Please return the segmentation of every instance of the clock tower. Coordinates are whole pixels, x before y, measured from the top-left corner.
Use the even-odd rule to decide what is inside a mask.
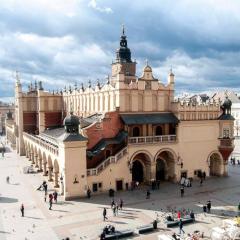
[[[127,38],[125,32],[124,25],[122,29],[122,34],[120,38],[120,47],[117,49],[116,54],[116,58],[115,62],[112,63],[112,82],[113,84],[117,81],[113,79],[116,79],[119,74],[123,74],[125,77],[125,82],[128,83],[135,80],[136,68],[136,62],[133,62],[131,59],[131,52],[129,48],[128,49]]]

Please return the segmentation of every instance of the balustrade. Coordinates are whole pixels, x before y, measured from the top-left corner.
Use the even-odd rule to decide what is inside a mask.
[[[35,143],[51,152],[52,154],[57,155],[58,155],[59,151],[58,150],[58,146],[55,144],[53,144],[53,140],[49,141],[39,137],[40,136],[35,136],[27,133],[23,133],[24,137],[28,139],[29,139]]]
[[[98,166],[96,168],[92,168],[87,170],[87,176],[97,175],[98,174],[102,171],[109,165],[112,163],[115,163],[123,157],[127,152],[127,147],[126,147],[123,149],[118,153],[114,156],[111,156],[109,157],[105,160]]]
[[[176,142],[176,139],[177,141],[176,135],[162,135],[160,136],[152,136],[136,137],[129,137],[128,139],[128,143],[131,144],[149,144],[163,142]]]

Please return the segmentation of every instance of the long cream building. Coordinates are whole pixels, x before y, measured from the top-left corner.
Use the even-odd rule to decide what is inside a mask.
[[[153,180],[178,182],[182,176],[196,178],[199,173],[205,171],[208,176],[220,176],[227,175],[227,160],[233,149],[233,125],[234,119],[231,115],[231,102],[228,98],[222,104],[213,101],[205,104],[188,103],[174,100],[175,80],[174,74],[170,71],[166,85],[156,78],[149,64],[145,66],[140,77],[136,77],[136,62],[132,61],[131,52],[128,47],[126,35],[123,30],[120,40],[120,45],[116,52],[116,59],[112,66],[111,74],[106,83],[101,85],[92,86],[90,82],[87,87],[82,85],[80,89],[76,86],[59,92],[51,93],[44,90],[41,83],[29,86],[28,92],[23,92],[20,80],[17,75],[15,90],[15,119],[6,121],[6,132],[8,140],[13,142],[19,155],[26,155],[39,173],[47,177],[49,181],[53,181],[55,187],[59,189],[66,199],[85,196],[88,187],[94,194],[112,189],[118,191],[128,189],[132,183],[137,181],[143,184],[148,184]]]

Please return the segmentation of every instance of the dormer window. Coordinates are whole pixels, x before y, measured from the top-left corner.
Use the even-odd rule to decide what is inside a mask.
[[[223,138],[229,138],[230,136],[230,132],[228,128],[224,128],[223,131]]]

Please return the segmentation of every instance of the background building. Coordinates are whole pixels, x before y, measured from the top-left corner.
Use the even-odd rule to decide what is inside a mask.
[[[0,101],[0,134],[5,134],[5,120],[7,117],[8,112],[11,112],[12,113],[12,117],[14,117],[14,113],[15,109],[14,104],[8,104]]]

